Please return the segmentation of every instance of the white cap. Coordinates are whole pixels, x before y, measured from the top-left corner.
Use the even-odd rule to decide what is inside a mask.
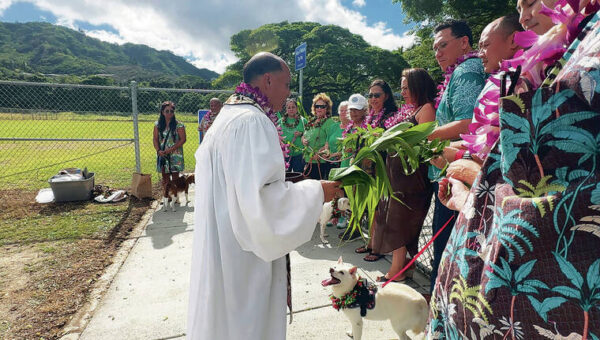
[[[360,94],[355,94],[351,95],[348,101],[348,109],[355,109],[362,110],[367,108],[367,101],[365,97]]]

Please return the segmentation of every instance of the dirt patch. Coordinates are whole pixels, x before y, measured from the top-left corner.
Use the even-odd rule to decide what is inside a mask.
[[[6,245],[0,248],[0,339],[56,339],[64,326],[68,323],[74,313],[85,303],[90,290],[95,281],[99,278],[122,242],[152,204],[151,199],[141,200],[132,197],[119,222],[110,231],[105,239],[81,239]],[[4,218],[17,218],[46,213],[50,206],[31,203],[35,193],[11,192],[3,191],[0,195],[0,209]],[[65,207],[57,209],[72,209]]]

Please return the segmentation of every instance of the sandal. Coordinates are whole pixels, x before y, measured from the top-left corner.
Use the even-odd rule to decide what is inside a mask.
[[[377,277],[376,282],[380,283],[384,283],[388,281],[389,279],[384,276],[386,275]],[[410,278],[406,277],[404,279],[398,280],[392,280],[392,282],[401,283],[405,283]]]
[[[371,253],[369,254],[362,259],[368,262],[375,262],[379,260],[384,257],[386,256],[382,254],[377,254]]]
[[[372,249],[366,246],[363,246],[355,249],[355,253],[360,254],[369,253],[373,250]]]

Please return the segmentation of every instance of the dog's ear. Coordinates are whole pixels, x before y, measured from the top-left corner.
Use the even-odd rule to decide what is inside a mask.
[[[354,275],[356,273],[357,269],[357,267],[355,266],[353,267],[349,270],[350,275]]]
[[[340,264],[344,263],[343,262],[342,256],[340,256],[337,263]]]

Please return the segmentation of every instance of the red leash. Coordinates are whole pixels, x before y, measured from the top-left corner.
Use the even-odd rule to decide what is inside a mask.
[[[447,226],[453,219],[456,216],[453,214],[450,218],[443,226],[431,239],[419,252],[404,268],[387,281],[382,285],[382,288],[392,281],[404,272],[412,265],[433,242],[439,235]]]

